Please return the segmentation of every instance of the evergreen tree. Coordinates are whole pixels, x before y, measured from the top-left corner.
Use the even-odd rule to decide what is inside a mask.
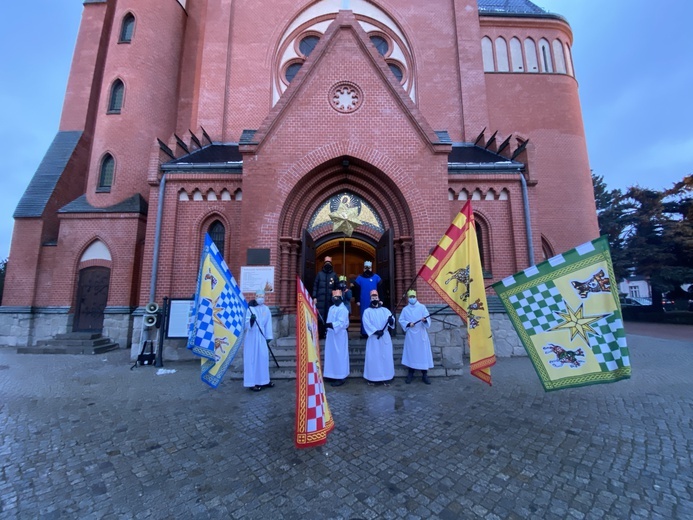
[[[607,235],[615,272],[617,279],[627,278],[629,264],[624,248],[623,232],[627,224],[625,215],[626,207],[623,201],[623,194],[619,189],[609,190],[602,176],[592,173],[593,188],[594,190],[600,235]]]

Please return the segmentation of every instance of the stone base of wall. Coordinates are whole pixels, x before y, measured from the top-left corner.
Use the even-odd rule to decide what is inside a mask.
[[[39,340],[51,339],[58,334],[71,331],[73,315],[69,313],[69,308],[63,307],[33,309],[29,307],[0,307],[0,346],[15,347],[31,347]],[[138,309],[133,312],[129,307],[113,307],[105,310],[103,335],[110,338],[122,348],[131,348],[130,358],[134,361],[140,352],[143,340],[152,340],[156,350],[159,333],[164,334],[164,329],[142,328],[144,309]],[[462,368],[464,358],[470,354],[467,331],[460,317],[448,309],[432,316],[429,334],[434,354],[440,353],[445,368]],[[506,313],[491,313],[491,319],[496,357],[526,356],[526,352]],[[197,359],[186,347],[188,338],[163,338],[163,359],[173,361]],[[271,308],[274,335],[275,339],[295,336],[295,314],[280,314],[277,308]],[[242,360],[242,347],[234,361],[234,367]],[[398,335],[404,334],[398,325]]]
[[[0,307],[0,346],[11,347],[32,347],[40,340],[49,340],[60,334],[72,332],[74,314],[69,312],[70,307],[42,307],[38,308],[24,307],[5,307]],[[129,339],[132,334],[132,310],[128,307],[114,307],[105,309],[102,336],[110,338],[122,348],[126,348],[130,344]]]

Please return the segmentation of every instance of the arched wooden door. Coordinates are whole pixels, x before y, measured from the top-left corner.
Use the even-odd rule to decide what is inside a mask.
[[[109,289],[110,275],[110,269],[106,267],[90,267],[80,270],[75,309],[75,315],[73,325],[73,331],[86,331],[101,332],[103,328],[104,313],[107,303]]]

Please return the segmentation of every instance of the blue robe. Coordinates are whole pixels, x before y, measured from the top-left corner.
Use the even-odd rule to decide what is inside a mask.
[[[361,321],[361,334],[366,335],[367,333],[363,325],[363,316],[366,309],[370,307],[370,291],[378,289],[378,285],[383,281],[378,274],[373,274],[368,278],[360,274],[356,279],[354,283],[358,285],[360,289],[359,297]]]

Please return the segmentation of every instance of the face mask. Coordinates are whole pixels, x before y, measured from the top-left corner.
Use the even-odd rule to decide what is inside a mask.
[[[410,297],[409,299],[409,303],[412,305],[414,305],[417,301],[418,300],[414,297]]]
[[[364,274],[366,277],[370,277],[372,274],[372,272],[370,268],[368,268],[364,270]]]
[[[324,265],[323,270],[326,272],[332,272],[333,268],[331,264],[328,263]]]
[[[378,307],[379,303],[379,300],[371,300],[371,307]]]
[[[342,303],[342,299],[340,298],[333,298],[332,301],[334,305],[338,306]]]
[[[264,303],[264,298],[260,297],[261,298],[256,298],[256,301],[258,305],[263,305]]]

